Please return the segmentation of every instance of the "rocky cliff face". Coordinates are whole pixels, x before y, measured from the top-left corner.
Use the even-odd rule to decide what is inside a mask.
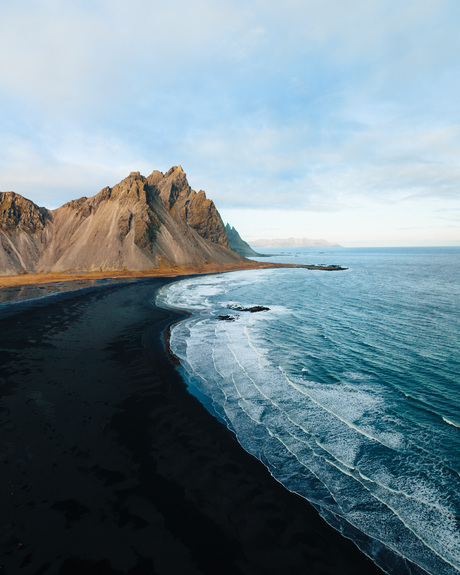
[[[38,207],[31,201],[13,192],[6,192],[1,194],[0,199],[0,229],[5,230],[15,230],[20,229],[29,232],[33,232],[43,230],[47,222],[51,218],[51,213],[45,208]]]
[[[184,170],[179,166],[171,168],[165,175],[155,170],[147,179],[138,172],[134,172],[113,188],[107,187],[93,197],[74,200],[53,211],[38,207],[18,194],[10,192],[0,194],[0,275],[9,275],[28,272],[115,270],[144,270],[166,265],[235,264],[244,260],[229,248],[225,229],[219,214],[212,201],[208,199],[203,191],[197,193],[190,188]]]
[[[45,231],[52,221],[52,213],[45,208],[40,208],[29,200],[13,192],[0,193],[0,275],[13,275],[33,269],[42,252],[43,242]]]
[[[214,243],[228,247],[226,232],[220,216],[213,202],[206,197],[205,191],[196,192],[190,188],[182,167],[178,166],[170,169],[164,176],[159,172],[154,172],[148,179],[150,184],[156,191],[158,196],[167,210],[177,219],[184,221],[202,237]]]
[[[236,229],[228,224],[227,224],[225,228],[230,248],[241,255],[245,257],[256,257],[261,255],[256,252],[250,247],[248,243],[243,240]]]

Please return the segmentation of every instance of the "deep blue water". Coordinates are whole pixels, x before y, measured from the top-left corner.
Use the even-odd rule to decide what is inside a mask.
[[[192,310],[192,316],[173,327],[170,346],[179,357],[190,388],[234,432],[242,446],[261,460],[279,482],[308,499],[328,522],[352,540],[388,573],[458,574],[460,570],[460,248],[321,249],[279,250],[273,261],[300,263],[332,263],[348,267],[348,271],[332,272],[286,269],[246,271],[191,278],[164,287],[157,297],[160,304]],[[256,313],[228,309],[233,303],[242,306],[264,305],[271,309]],[[218,315],[233,315],[236,321],[220,320]]]

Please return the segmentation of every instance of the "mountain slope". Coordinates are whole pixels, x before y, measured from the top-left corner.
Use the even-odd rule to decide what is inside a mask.
[[[43,250],[43,242],[46,229],[52,220],[52,213],[45,208],[40,208],[29,200],[13,192],[0,193],[0,275],[13,275],[33,269]]]
[[[241,255],[245,257],[256,257],[260,255],[251,248],[247,242],[243,240],[236,229],[227,223],[225,228],[229,245],[231,249],[235,251]]]
[[[207,199],[204,192],[197,193],[190,188],[182,167],[172,167],[165,175],[155,170],[147,179],[136,171],[112,188],[107,187],[93,197],[74,200],[53,211],[41,208],[19,195],[9,192],[0,194],[0,275],[9,275],[28,272],[44,272],[112,270],[145,270],[165,266],[184,265],[193,266],[212,263],[223,265],[237,264],[245,260],[229,248],[223,223],[212,201]]]

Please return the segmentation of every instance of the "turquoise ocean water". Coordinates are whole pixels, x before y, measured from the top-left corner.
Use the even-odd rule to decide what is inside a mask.
[[[276,479],[311,502],[327,522],[351,539],[389,574],[426,573],[437,575],[460,574],[460,248],[343,249],[278,251],[272,260],[284,263],[337,264],[350,268],[346,271],[332,272],[286,269],[246,271],[191,278],[166,286],[157,295],[158,304],[190,310],[193,315],[172,327],[171,350],[181,359],[182,369],[190,390],[235,433],[242,446],[265,464]],[[262,304],[270,310],[253,313],[230,308],[235,305],[246,307]],[[218,319],[230,315],[235,321]]]

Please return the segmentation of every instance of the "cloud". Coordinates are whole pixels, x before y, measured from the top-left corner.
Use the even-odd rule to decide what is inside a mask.
[[[222,207],[237,206],[259,208],[328,211],[368,204],[384,203],[396,203],[403,200],[419,201],[425,199],[440,201],[453,201],[459,198],[460,164],[456,152],[460,145],[460,128],[455,126],[433,131],[428,128],[410,129],[396,119],[381,126],[370,126],[349,132],[338,145],[334,136],[324,136],[319,144],[316,134],[311,135],[310,129],[287,124],[277,130],[258,124],[228,127],[223,138],[221,129],[197,135],[195,144],[192,138],[185,142],[183,152],[192,165],[196,165],[202,156],[211,161],[195,176]]]
[[[147,174],[153,169],[167,170],[171,165],[182,164],[194,188],[201,187],[224,209],[242,208],[305,210],[328,213],[389,204],[444,202],[452,210],[458,200],[460,130],[457,113],[457,95],[460,91],[458,7],[455,0],[411,0],[398,4],[372,0],[286,0],[282,3],[258,0],[214,1],[100,0],[63,3],[56,0],[3,0],[0,7],[0,189],[15,189],[42,204],[64,202],[72,195],[91,195],[135,169]]]

